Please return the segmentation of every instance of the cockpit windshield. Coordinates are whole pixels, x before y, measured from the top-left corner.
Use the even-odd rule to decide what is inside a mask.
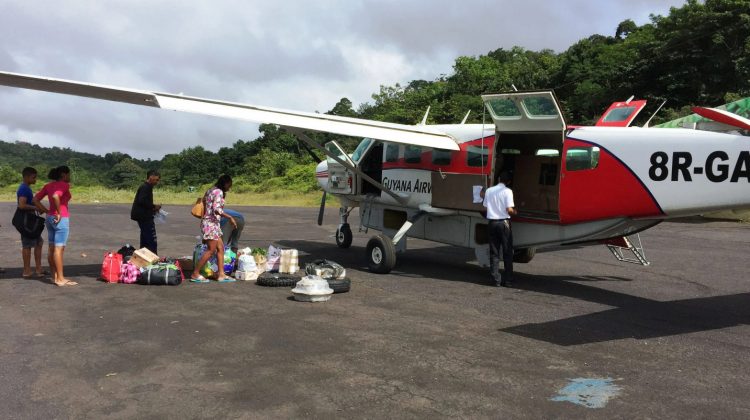
[[[351,159],[355,162],[359,162],[359,161],[362,157],[364,153],[372,142],[373,140],[369,138],[364,138],[359,144],[356,148],[351,157]]]

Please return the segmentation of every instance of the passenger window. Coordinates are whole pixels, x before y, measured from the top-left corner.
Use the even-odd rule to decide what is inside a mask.
[[[420,163],[421,161],[422,148],[417,146],[407,145],[405,148],[404,157],[406,163]]]
[[[467,146],[467,165],[471,167],[481,167],[485,166],[488,161],[487,154],[488,156],[488,146]]]
[[[597,168],[599,161],[600,151],[599,147],[575,147],[567,150],[566,155],[566,169],[570,171],[585,170]]]
[[[386,147],[385,158],[385,162],[397,162],[399,157],[399,150],[400,146],[397,144],[393,144],[389,143]]]
[[[435,165],[450,165],[451,161],[451,151],[447,150],[435,149],[432,152],[432,163]]]
[[[549,157],[556,157],[560,156],[560,154],[559,150],[555,149],[537,149],[535,153],[535,156]]]

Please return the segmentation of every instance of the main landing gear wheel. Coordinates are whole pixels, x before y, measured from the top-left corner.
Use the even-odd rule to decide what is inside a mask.
[[[522,248],[520,249],[515,249],[514,251],[513,262],[518,263],[529,263],[533,258],[535,256],[536,248]]]
[[[351,230],[349,224],[343,224],[336,230],[336,243],[339,248],[348,248],[352,245],[353,235]]]
[[[370,271],[383,274],[389,273],[395,265],[396,261],[396,257],[395,248],[390,238],[382,234],[374,236],[368,241],[367,246],[368,266]]]

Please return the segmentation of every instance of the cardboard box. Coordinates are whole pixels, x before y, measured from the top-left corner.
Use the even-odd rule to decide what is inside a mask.
[[[140,268],[143,268],[147,266],[155,263],[159,261],[159,257],[155,254],[146,248],[142,248],[135,251],[131,257],[130,262]]]
[[[235,270],[234,276],[237,280],[248,281],[256,281],[258,277],[259,273],[258,271],[245,272],[237,270],[236,272]]]

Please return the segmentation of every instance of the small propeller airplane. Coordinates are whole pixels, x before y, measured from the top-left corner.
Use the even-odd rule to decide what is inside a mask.
[[[686,129],[629,127],[647,102],[630,100],[614,103],[593,127],[567,125],[553,91],[519,91],[481,96],[492,123],[440,125],[426,125],[427,114],[420,125],[407,125],[273,108],[5,72],[0,72],[0,85],[94,98],[199,114],[278,125],[327,157],[317,165],[315,177],[324,192],[318,221],[321,225],[327,192],[340,198],[340,220],[335,237],[338,247],[349,248],[354,235],[347,219],[354,208],[359,208],[360,231],[371,229],[382,232],[369,238],[366,254],[371,272],[388,273],[395,267],[397,252],[405,251],[407,236],[474,249],[480,265],[488,265],[488,233],[479,192],[503,171],[511,172],[518,215],[513,221],[516,262],[530,262],[538,248],[572,245],[606,244],[618,260],[649,265],[637,234],[669,218],[701,214],[711,211],[750,207],[750,140],[747,136]],[[304,129],[364,138],[350,156],[334,141],[320,145],[305,134]],[[740,130],[750,130],[750,120],[719,109],[693,108],[695,113]]]

